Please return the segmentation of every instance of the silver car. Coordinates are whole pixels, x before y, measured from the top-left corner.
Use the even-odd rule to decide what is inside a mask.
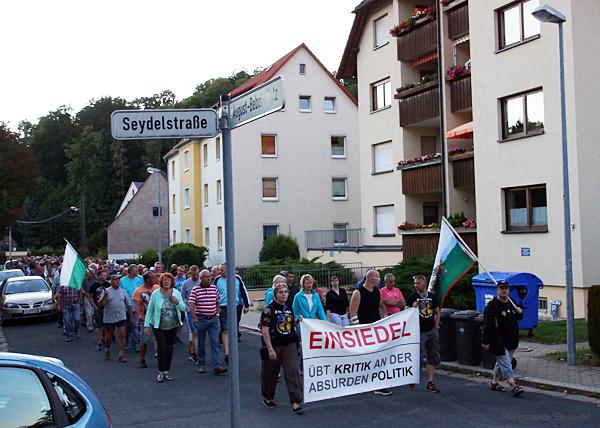
[[[0,296],[1,320],[30,317],[53,316],[56,312],[56,304],[53,299],[52,292],[45,280],[39,276],[23,276],[19,277],[8,278],[2,285],[0,289]]]
[[[21,277],[25,276],[22,270],[18,269],[6,269],[1,271],[0,272],[0,286],[2,286],[3,282],[7,279],[13,277]]]

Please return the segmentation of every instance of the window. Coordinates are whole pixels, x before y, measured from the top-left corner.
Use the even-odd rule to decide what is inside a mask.
[[[277,146],[276,135],[261,135],[261,157],[277,157]]]
[[[172,233],[172,244],[173,244],[177,243],[176,238],[177,234],[176,236],[176,230],[173,230]]]
[[[174,180],[175,178],[176,171],[175,170],[175,162],[173,159],[171,162],[171,179]]]
[[[222,202],[222,184],[221,180],[217,180],[216,184],[216,188],[217,204],[223,203]]]
[[[190,208],[190,190],[189,188],[185,188],[184,191],[184,208],[186,209]]]
[[[278,200],[278,178],[274,177],[263,177],[262,180],[262,200]]]
[[[172,213],[175,214],[176,212],[176,195],[174,194],[172,194]]]
[[[520,43],[540,34],[540,22],[531,14],[539,4],[539,0],[528,0],[519,2],[502,9],[498,10],[497,14],[498,18],[498,27],[500,32],[499,37],[499,50],[515,44]]]
[[[389,31],[388,17],[387,14],[375,20],[373,23],[374,40],[373,44],[374,48],[376,48],[388,43]]]
[[[434,136],[421,136],[420,139],[421,151],[421,155],[425,155],[437,152],[436,147],[436,137]]]
[[[538,134],[544,131],[544,107],[543,92],[539,90],[531,92],[517,95],[501,99],[502,123],[502,139],[506,139]]]
[[[204,245],[205,247],[209,247],[210,243],[210,230],[207,226],[204,230]]]
[[[374,206],[375,228],[375,236],[395,236],[395,230],[394,205],[386,205],[382,206]]]
[[[299,66],[299,74],[301,75],[305,75],[306,73],[306,64],[302,63],[300,63]]]
[[[332,178],[332,196],[334,200],[347,200],[347,178]]]
[[[269,238],[273,236],[277,236],[278,234],[278,225],[263,225],[263,242]]]
[[[391,90],[391,82],[388,80],[380,82],[371,85],[371,90],[372,102],[371,111],[377,111],[391,106],[391,101],[392,97]]]
[[[223,233],[222,228],[223,227],[219,226],[217,228],[217,246],[219,251],[222,251],[223,249]]]
[[[0,367],[0,379],[2,379],[2,388],[0,392],[0,401],[3,405],[0,408],[0,419],[2,422],[2,426],[12,427],[55,426],[51,404],[43,385],[37,375],[31,370],[22,368],[8,367]]]
[[[85,402],[74,390],[70,385],[60,378],[48,372],[47,374],[53,387],[59,398],[67,417],[69,424],[74,424],[79,420],[86,410]]]
[[[335,113],[336,111],[336,98],[334,97],[325,97],[324,100],[324,109],[325,113]]]
[[[216,155],[216,159],[218,162],[221,158],[221,141],[220,137],[216,137],[215,142],[215,146],[216,152],[215,157]]]
[[[348,223],[333,223],[334,235],[334,245],[348,245],[348,233],[347,231],[348,227]]]
[[[186,228],[185,231],[185,242],[187,243],[191,242],[191,230],[188,228]]]
[[[548,310],[548,299],[545,297],[538,297],[538,311],[543,312],[547,312]]]
[[[377,174],[381,173],[392,172],[394,168],[393,151],[393,147],[392,142],[387,142],[383,143],[379,143],[372,146],[373,165],[373,174]]]
[[[209,190],[208,183],[205,183],[204,186],[204,197],[203,195],[204,206],[208,206],[209,202],[209,193],[208,195]]]
[[[189,152],[187,149],[185,152],[184,150],[183,157],[184,169],[185,171],[189,170]]]
[[[547,231],[547,210],[546,187],[545,185],[532,186],[504,189],[504,193],[506,210],[506,227],[507,231]]]
[[[205,168],[208,164],[208,146],[209,145],[205,144],[203,146],[203,166],[205,166]]]
[[[346,136],[331,136],[331,158],[346,158],[346,153],[345,146]]]
[[[434,223],[440,223],[439,210],[439,204],[436,202],[424,202],[422,208],[423,206],[423,224],[428,225]]]
[[[299,96],[299,108],[301,112],[310,112],[311,110],[311,97],[309,96]]]

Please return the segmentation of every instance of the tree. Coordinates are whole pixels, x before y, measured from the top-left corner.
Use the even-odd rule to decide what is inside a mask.
[[[286,235],[276,235],[265,240],[259,255],[259,261],[262,262],[273,260],[286,259],[292,259],[297,260],[300,258],[299,245],[294,237]]]
[[[19,135],[9,130],[5,124],[0,121],[0,183],[3,183],[0,187],[0,226],[10,226],[21,216],[23,204],[27,195],[27,191],[31,191],[35,186],[36,180],[39,173],[39,167],[35,158],[30,148],[26,145],[19,142]]]
[[[220,96],[227,94],[235,88],[250,79],[251,76],[245,71],[238,71],[226,78],[222,78],[222,77],[210,79],[197,86],[193,94],[187,98],[178,103],[178,107],[183,108],[209,108],[219,101]]]
[[[183,265],[185,264],[203,266],[205,260],[208,254],[207,248],[194,245],[190,243],[178,243],[180,244],[175,244],[165,249],[162,254],[163,256],[163,260],[166,266],[170,266],[172,264]]]

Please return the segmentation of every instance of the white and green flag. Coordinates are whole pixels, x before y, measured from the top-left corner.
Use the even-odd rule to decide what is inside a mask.
[[[439,242],[433,269],[429,285],[429,291],[433,291],[437,294],[440,307],[452,288],[474,265],[477,260],[477,258],[467,246],[460,242],[452,226],[448,224],[444,217],[441,226]]]
[[[67,241],[60,276],[60,286],[68,286],[80,290],[87,271],[87,265],[79,256],[73,247]]]

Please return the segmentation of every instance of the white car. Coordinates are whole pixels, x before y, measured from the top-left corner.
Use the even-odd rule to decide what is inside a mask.
[[[30,317],[52,317],[56,312],[56,304],[53,299],[52,292],[45,280],[39,276],[20,276],[6,279],[0,288],[0,308],[3,321],[10,319]]]

